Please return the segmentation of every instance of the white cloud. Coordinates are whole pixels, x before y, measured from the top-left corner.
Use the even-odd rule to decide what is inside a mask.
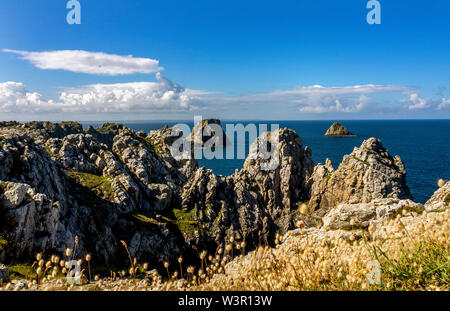
[[[0,112],[6,113],[29,112],[38,112],[36,111],[46,112],[50,110],[55,104],[52,100],[48,101],[44,100],[41,94],[34,92],[28,92],[23,84],[24,83],[14,82],[9,81],[11,82],[0,83]]]
[[[430,107],[430,100],[425,98],[420,97],[419,94],[415,93],[411,94],[410,95],[409,100],[405,101],[405,102],[409,103],[408,108],[408,109],[412,110],[421,109],[425,109]]]
[[[158,82],[139,82],[112,84],[99,84],[89,85],[81,88],[69,89],[61,93],[58,101],[44,100],[41,94],[28,92],[22,83],[12,82],[0,83],[0,112],[9,113],[42,113],[61,113],[70,113],[74,112],[83,113],[153,112],[158,111],[175,112],[196,110],[200,108],[202,104],[199,97],[207,92],[186,89],[168,80],[158,73],[157,78]]]
[[[28,91],[22,83],[16,82],[10,82],[0,83],[0,113],[6,113],[20,115],[28,114],[34,119],[38,118],[37,114],[54,115],[58,113],[69,116],[77,114],[87,116],[114,114],[118,113],[125,119],[130,115],[137,115],[148,112],[184,115],[188,113],[208,114],[212,116],[219,116],[228,113],[229,117],[244,118],[251,117],[257,114],[273,114],[281,111],[285,114],[293,117],[308,113],[320,115],[330,113],[350,114],[391,113],[403,113],[428,110],[433,111],[450,108],[450,100],[444,98],[440,101],[421,97],[415,88],[404,86],[361,85],[339,87],[307,86],[270,92],[235,96],[224,96],[204,91],[187,89],[156,73],[157,82],[137,82],[110,84],[95,84],[64,90],[56,100],[46,100],[40,93]],[[403,100],[393,99],[399,96],[408,96]],[[388,106],[382,103],[386,98],[390,102]],[[384,96],[382,100],[375,100],[380,94]]]
[[[447,108],[447,107],[450,108],[450,99],[442,98],[441,103],[439,104],[437,109],[440,110]]]
[[[235,97],[227,97],[222,99],[228,102],[233,102],[252,104],[273,104],[275,107],[281,104],[296,107],[299,112],[317,113],[338,112],[349,113],[353,113],[362,111],[377,103],[367,96],[371,94],[393,94],[397,93],[401,94],[413,92],[416,89],[405,86],[388,86],[368,84],[369,85],[361,85],[338,87],[324,87],[319,85],[309,86],[300,86],[287,90],[279,90],[271,92],[246,95]]]
[[[21,59],[27,60],[32,64],[38,68],[48,70],[63,70],[80,73],[104,75],[124,75],[138,73],[154,73],[163,69],[162,67],[159,67],[159,61],[154,59],[133,57],[132,55],[124,56],[112,54],[108,54],[101,52],[91,52],[80,50],[63,50],[39,52],[33,52],[4,49],[3,52],[12,53],[20,55]]]

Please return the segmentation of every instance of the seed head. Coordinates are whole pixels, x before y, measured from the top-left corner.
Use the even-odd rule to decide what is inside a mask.
[[[303,203],[300,207],[300,213],[304,215],[307,214],[308,210],[308,206],[307,205]]]

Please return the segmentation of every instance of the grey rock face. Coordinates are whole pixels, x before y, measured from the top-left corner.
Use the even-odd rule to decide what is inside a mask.
[[[450,207],[450,182],[448,181],[445,185],[436,191],[433,195],[425,204],[425,208],[430,211],[436,210],[440,210],[445,209]]]
[[[27,254],[31,256],[35,250],[44,250],[53,248],[56,244],[56,236],[61,209],[58,203],[54,203],[43,194],[36,193],[29,185],[9,182],[1,182],[3,193],[0,197],[0,208],[2,206],[3,216],[7,222],[9,240],[14,242],[13,244],[16,254]]]
[[[340,229],[363,228],[367,228],[371,222],[392,217],[401,214],[402,211],[418,213],[424,211],[423,205],[414,202],[410,200],[386,199],[376,199],[368,203],[344,204],[339,205],[335,208],[330,210],[328,214],[323,217],[323,225],[328,228],[333,230]]]
[[[292,222],[292,210],[296,208],[298,202],[306,200],[309,194],[309,185],[306,181],[312,173],[313,165],[309,148],[303,148],[301,139],[293,130],[282,129],[275,132],[263,134],[251,147],[243,169],[228,177],[217,176],[209,170],[199,169],[190,183],[184,187],[182,197],[182,206],[187,209],[194,209],[196,217],[204,223],[208,224],[209,237],[219,244],[232,236],[241,238],[245,235],[250,244],[259,242],[259,233],[266,239],[270,239],[277,232],[287,232]],[[279,136],[279,143],[273,145],[270,151],[266,148],[266,144],[271,144],[271,137]]]
[[[352,219],[362,227],[394,214],[408,206],[420,209],[414,202],[405,200],[411,198],[405,180],[406,173],[401,158],[390,156],[379,140],[371,138],[345,158],[336,171],[329,160],[314,167],[310,148],[304,147],[300,137],[293,130],[283,129],[262,134],[251,146],[249,154],[242,169],[229,176],[216,175],[211,170],[200,168],[192,155],[173,156],[173,148],[182,137],[180,130],[166,127],[148,134],[135,132],[122,125],[107,124],[97,129],[89,128],[83,131],[70,123],[66,129],[46,123],[42,125],[25,126],[13,124],[0,127],[0,234],[8,238],[8,246],[1,255],[11,258],[27,259],[42,251],[62,253],[68,247],[73,247],[75,235],[79,237],[78,252],[95,254],[94,259],[107,264],[124,264],[128,259],[120,241],[127,241],[131,256],[143,261],[158,263],[175,260],[181,254],[192,252],[192,248],[214,250],[232,237],[240,241],[245,240],[249,249],[260,243],[272,242],[276,233],[282,234],[292,228],[297,216],[298,206],[309,201],[309,209],[317,223],[325,222],[326,226],[339,228],[346,227]],[[430,202],[447,202],[447,185],[436,193]]]
[[[9,272],[8,267],[2,264],[0,264],[0,283],[5,283],[9,282]]]
[[[321,217],[330,209],[341,203],[347,203],[351,204],[360,203],[368,203],[375,199],[385,198],[406,199],[411,199],[410,191],[406,184],[406,172],[402,161],[399,156],[392,157],[382,145],[380,140],[374,138],[370,138],[362,143],[359,148],[355,148],[351,154],[344,156],[343,160],[338,169],[334,171],[330,163],[324,166],[317,166],[311,179],[312,186],[309,208]]]

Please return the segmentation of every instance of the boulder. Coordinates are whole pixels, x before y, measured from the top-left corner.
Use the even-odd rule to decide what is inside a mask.
[[[414,202],[410,200],[388,199],[376,199],[368,203],[340,204],[335,208],[330,210],[322,219],[324,227],[334,230],[341,229],[352,229],[367,228],[372,222],[376,221],[385,220],[402,214],[403,210],[409,213],[414,213],[418,214],[424,211],[423,205]]]

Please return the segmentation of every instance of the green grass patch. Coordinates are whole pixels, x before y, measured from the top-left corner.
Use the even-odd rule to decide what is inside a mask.
[[[391,259],[384,253],[378,250],[377,251],[382,270],[383,289],[388,290],[423,290],[432,286],[436,286],[443,290],[450,290],[450,254],[448,246],[440,243],[424,241],[412,248],[404,250],[402,255],[396,260]]]
[[[193,209],[189,211],[186,209],[172,209],[174,219],[165,216],[162,218],[172,223],[178,227],[181,232],[192,233],[199,230],[203,229],[203,225],[195,217],[195,210]]]
[[[89,189],[96,194],[96,195],[108,200],[113,200],[113,191],[110,179],[104,176],[94,175],[94,174],[78,172],[74,171],[68,171],[68,177],[85,187]]]
[[[11,281],[12,280],[17,280],[28,279],[28,280],[36,278],[36,274],[34,270],[31,266],[32,265],[24,265],[16,264],[18,265],[13,265],[8,267],[9,272]]]
[[[133,212],[132,211],[131,216],[139,222],[143,224],[153,225],[157,225],[161,223],[154,219],[150,213],[142,212],[142,211],[140,212]]]
[[[352,156],[354,159],[364,164],[369,166],[370,164],[370,163],[361,159],[356,157],[357,156]]]

